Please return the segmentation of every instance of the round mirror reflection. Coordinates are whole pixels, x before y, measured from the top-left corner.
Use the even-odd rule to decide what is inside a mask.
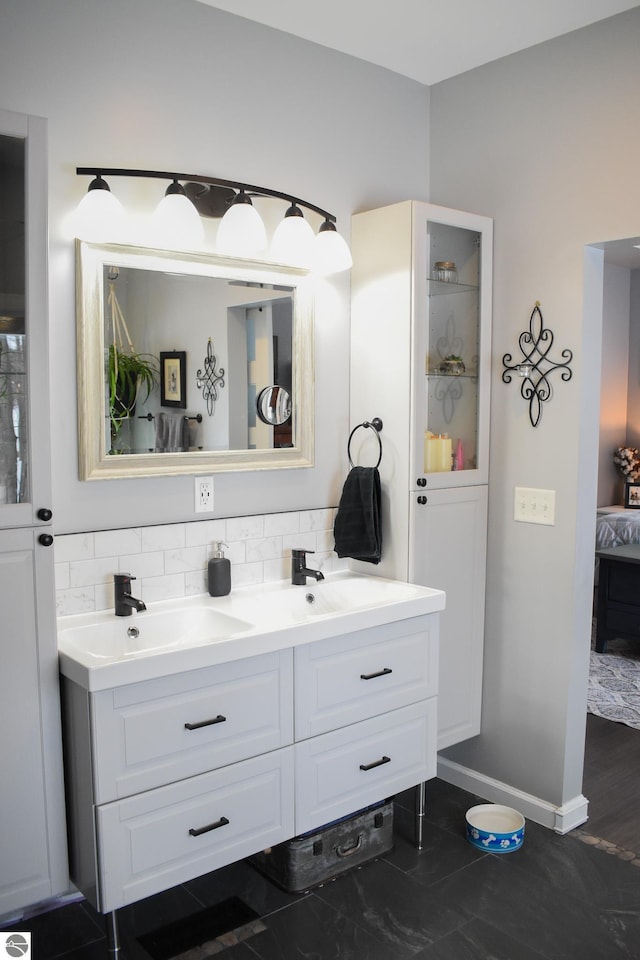
[[[292,410],[291,397],[286,389],[277,385],[270,385],[262,390],[257,397],[257,414],[262,422],[272,426],[284,424],[290,418]]]

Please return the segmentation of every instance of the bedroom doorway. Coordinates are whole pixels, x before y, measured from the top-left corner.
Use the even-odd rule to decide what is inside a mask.
[[[624,508],[625,480],[613,461],[613,452],[620,447],[640,448],[640,247],[640,236],[588,245],[585,258],[585,322],[590,330],[601,336],[600,379],[600,405],[598,435],[596,548],[613,548],[630,543],[640,543],[640,511]],[[589,800],[589,819],[582,831],[612,845],[628,856],[633,852],[640,860],[640,830],[637,825],[637,794],[640,784],[640,730],[632,725],[638,719],[624,709],[626,697],[640,705],[640,641],[608,644],[606,655],[590,652],[590,673],[583,792]],[[627,673],[614,669],[613,657],[630,653],[633,668]],[[609,674],[611,688],[601,693],[597,685],[606,683]],[[631,681],[620,680],[624,673]]]

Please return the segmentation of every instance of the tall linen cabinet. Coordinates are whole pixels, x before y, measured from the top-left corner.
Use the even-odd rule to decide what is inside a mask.
[[[351,242],[354,262],[352,276],[350,412],[352,427],[377,417],[383,421],[380,472],[382,488],[382,559],[379,566],[353,561],[354,568],[371,574],[405,580],[446,590],[446,610],[441,614],[438,749],[443,749],[479,733],[481,718],[487,519],[488,450],[491,328],[492,219],[416,201],[407,201],[353,215]],[[353,463],[374,465],[379,449],[372,430],[358,430],[352,437],[350,453]]]
[[[55,605],[52,513],[51,506],[47,286],[47,125],[45,119],[0,110],[0,228],[4,244],[0,270],[0,811],[0,918],[14,917],[26,907],[69,890],[68,878]]]

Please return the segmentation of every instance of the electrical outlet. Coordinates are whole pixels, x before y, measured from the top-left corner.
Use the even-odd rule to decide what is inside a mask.
[[[213,476],[199,476],[195,478],[195,512],[213,512],[214,508],[214,497]]]
[[[532,488],[516,487],[514,498],[514,517],[516,521],[548,525],[555,525],[555,491]]]

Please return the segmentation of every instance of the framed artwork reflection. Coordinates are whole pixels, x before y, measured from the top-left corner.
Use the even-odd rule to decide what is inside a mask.
[[[627,508],[636,509],[640,509],[640,483],[625,483],[625,501],[624,506]]]
[[[186,351],[160,352],[160,374],[161,406],[180,408],[186,408]]]

